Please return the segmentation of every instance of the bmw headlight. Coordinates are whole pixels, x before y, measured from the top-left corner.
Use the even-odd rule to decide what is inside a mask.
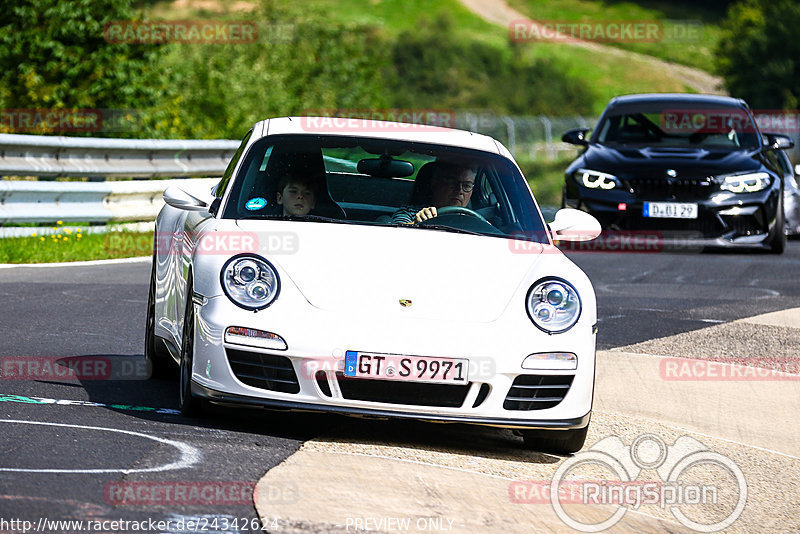
[[[581,312],[581,300],[576,290],[570,283],[558,278],[545,278],[535,283],[528,292],[526,300],[527,312],[534,325],[549,334],[560,333],[570,329],[577,321]]]
[[[591,189],[600,189],[609,190],[621,185],[618,179],[613,175],[589,169],[578,169],[574,174],[575,180],[580,184]]]
[[[750,193],[760,191],[768,187],[771,181],[769,173],[763,172],[725,176],[720,188],[734,193]]]
[[[280,292],[280,281],[276,271],[270,263],[261,257],[247,254],[234,257],[229,260],[222,269],[221,275],[222,287],[226,294],[236,305],[249,310],[257,310],[265,308],[273,302]]]

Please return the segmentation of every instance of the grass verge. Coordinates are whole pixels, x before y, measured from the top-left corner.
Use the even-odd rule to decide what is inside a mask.
[[[69,230],[65,230],[46,236],[40,236],[5,238],[0,239],[0,263],[20,264],[27,263],[49,263],[111,259],[152,255],[153,239],[153,232],[110,232],[102,234],[88,234]]]

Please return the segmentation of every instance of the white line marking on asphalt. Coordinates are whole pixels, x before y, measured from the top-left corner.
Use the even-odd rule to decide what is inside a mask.
[[[23,420],[0,419],[0,423],[23,424],[49,426],[102,431],[130,435],[147,439],[171,446],[179,450],[181,455],[179,459],[171,463],[149,468],[119,469],[33,469],[11,468],[0,468],[0,472],[48,473],[77,474],[120,473],[124,474],[168,471],[188,468],[200,461],[201,455],[197,449],[185,443],[133,431],[103,427],[31,421]]]
[[[72,262],[50,263],[20,264],[0,264],[0,269],[6,269],[22,267],[29,268],[67,267],[99,266],[106,265],[134,263],[150,262],[152,258],[149,256],[122,258],[103,260],[80,261]]]
[[[734,444],[768,453],[786,457],[791,459],[800,460],[800,457],[785,453],[745,443],[734,440],[680,427],[675,425],[668,424],[657,419],[650,419],[628,414],[624,414],[616,412],[607,411],[593,410],[600,412],[627,418],[634,418],[642,421],[651,422],[655,422],[666,427],[674,430],[678,430],[693,434]]]

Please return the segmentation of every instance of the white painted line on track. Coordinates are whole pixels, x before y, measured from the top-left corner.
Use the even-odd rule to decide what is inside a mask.
[[[49,263],[19,264],[0,264],[0,269],[20,268],[38,268],[61,267],[72,267],[95,266],[149,262],[153,259],[149,256],[138,256],[140,257],[121,258],[102,260],[79,261],[73,262]]]
[[[147,468],[121,469],[42,469],[0,468],[0,472],[42,473],[77,474],[123,473],[124,474],[168,471],[188,468],[200,461],[201,453],[194,447],[185,443],[133,431],[112,428],[69,424],[7,419],[0,419],[0,423],[36,425],[102,431],[129,435],[147,439],[171,446],[179,450],[181,455],[177,461],[159,466]]]

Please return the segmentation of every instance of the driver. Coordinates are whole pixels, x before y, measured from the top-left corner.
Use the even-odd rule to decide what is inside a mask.
[[[413,200],[414,204],[402,208],[393,214],[391,222],[398,224],[415,224],[436,217],[438,208],[450,206],[466,207],[470,200],[475,182],[475,171],[466,166],[450,163],[437,162],[425,164],[433,166],[429,183],[418,183],[419,195],[415,192]],[[417,180],[421,180],[418,172]]]

